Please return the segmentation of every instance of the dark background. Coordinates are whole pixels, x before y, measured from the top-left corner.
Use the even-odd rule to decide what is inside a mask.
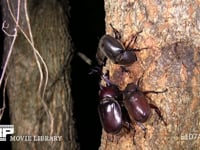
[[[75,54],[72,61],[72,71],[71,75],[72,81],[72,94],[74,102],[74,116],[77,133],[77,141],[80,145],[80,150],[90,150],[88,149],[96,150],[100,147],[101,132],[102,128],[101,127],[99,118],[97,110],[98,102],[99,78],[98,76],[88,74],[92,66],[90,66],[83,61],[76,53],[80,52],[84,54],[94,62],[95,62],[95,55],[97,48],[98,42],[100,38],[105,32],[104,11],[104,0],[71,0],[70,3],[71,7],[70,14],[70,30],[75,50]],[[8,99],[3,117],[0,121],[0,124],[10,124],[9,114]],[[3,33],[0,29],[0,62],[2,62],[3,46]],[[0,142],[1,147],[4,145],[7,150],[11,149],[11,142]],[[2,86],[0,89],[0,106],[2,106]],[[0,23],[2,26],[2,12],[0,12]],[[0,73],[3,73],[1,68]]]
[[[74,112],[75,116],[75,120],[78,133],[78,142],[80,143],[81,149],[86,150],[97,150],[100,144],[101,134],[101,127],[97,110],[98,102],[98,91],[99,87],[98,78],[93,75],[88,75],[89,71],[90,73],[91,66],[89,66],[82,60],[76,55],[72,62],[72,92],[74,100],[74,106],[75,110]],[[95,60],[95,56],[97,48],[98,42],[101,37],[105,32],[104,11],[104,0],[71,0],[71,32],[73,41],[75,45],[76,50],[83,53],[88,57],[94,62]]]

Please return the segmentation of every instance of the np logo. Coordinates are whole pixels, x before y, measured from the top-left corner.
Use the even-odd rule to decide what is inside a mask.
[[[10,134],[13,134],[14,132],[14,125],[0,125],[0,141],[6,141],[6,136]]]

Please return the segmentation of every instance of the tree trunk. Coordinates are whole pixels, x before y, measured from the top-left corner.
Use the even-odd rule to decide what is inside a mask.
[[[154,104],[158,106],[167,123],[167,127],[159,120],[158,116],[152,109],[152,115],[148,121],[143,124],[147,129],[146,139],[144,136],[144,132],[139,126],[134,124],[136,131],[135,136],[133,132],[127,133],[122,130],[118,135],[113,135],[111,140],[110,135],[103,131],[100,150],[122,150],[145,149],[198,149],[200,146],[199,140],[200,128],[199,124],[200,118],[200,80],[199,76],[200,56],[199,54],[200,38],[199,32],[200,28],[199,7],[200,3],[196,1],[154,1],[136,1],[132,0],[128,1],[105,0],[106,24],[106,30],[108,34],[112,34],[112,29],[109,24],[111,23],[122,35],[122,41],[126,43],[130,40],[131,36],[137,32],[143,30],[138,36],[136,42],[132,47],[137,48],[148,48],[136,53],[138,60],[127,68],[130,72],[122,72],[121,68],[108,60],[104,69],[110,71],[111,80],[119,86],[123,90],[129,82],[136,82],[142,76],[141,87],[143,91],[152,90],[158,91],[168,88],[167,92],[159,94],[148,94]],[[135,139],[135,145],[133,141]]]
[[[19,142],[12,142],[12,149],[63,149],[69,149],[70,150],[77,149],[78,146],[75,141],[76,136],[75,134],[72,110],[73,106],[72,101],[70,83],[70,64],[73,52],[71,40],[68,29],[68,19],[67,12],[69,9],[68,2],[62,3],[62,1],[53,0],[35,1],[29,1],[28,6],[25,0],[10,2],[10,11],[6,0],[2,0],[3,16],[3,21],[6,21],[5,27],[9,24],[9,28],[4,28],[8,33],[13,35],[17,30],[17,35],[6,73],[7,83],[7,87],[10,109],[11,123],[14,124],[14,136],[31,136],[31,141],[27,142],[23,141]],[[7,34],[4,45],[7,54],[11,46],[12,42],[15,38]],[[44,139],[39,142],[35,140],[39,140],[40,136],[61,136],[61,142],[57,137],[57,141],[44,141]],[[16,21],[15,23],[11,15],[11,10],[13,13]],[[19,19],[17,15],[19,9]],[[25,7],[25,6],[27,6],[28,14]],[[35,135],[37,139],[33,139]],[[5,58],[8,55],[4,55]],[[48,78],[48,84],[46,84]],[[18,26],[16,25],[18,21]]]

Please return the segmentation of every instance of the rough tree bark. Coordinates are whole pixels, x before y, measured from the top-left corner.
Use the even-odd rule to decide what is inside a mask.
[[[14,43],[13,50],[6,73],[8,97],[9,97],[11,124],[14,124],[14,128],[15,132],[13,136],[62,136],[62,140],[55,142],[32,142],[34,141],[26,142],[12,142],[12,148],[15,149],[66,149],[77,149],[78,146],[75,141],[76,136],[74,129],[74,123],[72,115],[72,103],[70,83],[70,63],[73,51],[72,47],[71,38],[68,31],[68,20],[67,11],[69,10],[68,1],[47,0],[41,1],[29,1],[27,6],[28,14],[26,14],[25,6],[26,2],[25,0],[17,1],[12,1],[2,0],[3,21],[6,21],[4,25],[6,32],[13,35],[16,30],[19,32]],[[41,65],[41,70],[43,74],[42,86],[38,90],[41,77],[33,50],[33,46],[36,48],[47,65],[48,71],[48,75],[45,71],[44,65],[38,55],[39,62]],[[26,15],[28,15],[30,20],[30,24],[33,36],[34,46],[29,43],[20,29],[20,27],[31,41],[31,37]],[[13,37],[6,35],[4,44],[5,54],[10,49]],[[19,26],[17,26],[12,17],[10,11],[12,11],[16,19],[18,10],[19,10]],[[48,77],[48,83],[43,99],[42,93],[47,75]],[[11,8],[9,11],[8,1]],[[20,7],[18,8],[20,1]]]
[[[147,129],[147,134],[145,139],[144,134],[141,128],[135,125],[136,132],[134,136],[135,142],[135,146],[133,143],[133,133],[122,132],[118,135],[112,137],[103,131],[100,150],[122,150],[145,149],[198,149],[200,146],[199,137],[200,131],[200,76],[199,77],[200,69],[200,33],[200,19],[199,15],[200,11],[200,5],[199,1],[188,1],[184,0],[178,1],[151,1],[146,0],[142,1],[128,0],[130,1],[109,0],[105,0],[106,24],[106,29],[107,33],[112,34],[112,30],[109,25],[110,23],[121,32],[123,41],[127,43],[132,35],[138,31],[142,30],[137,39],[137,42],[131,47],[144,48],[149,48],[136,53],[138,61],[128,67],[131,73],[122,72],[119,66],[108,61],[104,69],[110,71],[111,80],[117,84],[122,90],[129,82],[136,82],[144,72],[141,88],[144,90],[162,90],[168,88],[167,92],[160,94],[149,94],[152,100],[160,109],[168,125],[164,126],[154,111],[152,111],[152,116],[144,125]]]

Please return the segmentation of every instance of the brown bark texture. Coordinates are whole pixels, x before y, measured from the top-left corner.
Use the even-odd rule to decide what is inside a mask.
[[[145,139],[143,130],[133,122],[136,132],[128,132],[122,128],[120,133],[116,135],[107,134],[103,129],[100,150],[131,150],[136,149],[140,150],[153,149],[199,149],[200,145],[200,88],[200,32],[200,6],[200,1],[158,1],[154,0],[150,1],[146,0],[142,1],[132,0],[127,1],[113,0],[105,0],[106,24],[106,33],[113,35],[110,23],[121,33],[123,43],[127,44],[131,37],[138,31],[142,31],[137,37],[136,43],[131,45],[132,48],[148,48],[136,53],[138,60],[127,68],[130,72],[123,72],[119,65],[114,64],[108,59],[104,71],[109,70],[111,81],[115,83],[123,90],[128,83],[132,82],[136,83],[141,76],[143,79],[140,86],[143,91],[151,90],[158,91],[168,88],[168,92],[157,94],[147,94],[152,99],[151,103],[155,104],[160,110],[168,126],[165,126],[153,109],[152,114],[148,121],[142,124],[147,128],[147,133]]]
[[[8,92],[11,124],[14,124],[14,136],[62,136],[62,140],[53,142],[49,141],[30,141],[12,142],[12,148],[17,150],[20,149],[55,149],[70,149],[68,150],[77,149],[78,146],[75,141],[74,122],[72,116],[72,101],[70,83],[70,64],[73,52],[71,40],[68,30],[68,18],[63,6],[60,2],[55,0],[34,1],[28,1],[27,5],[25,0],[17,1],[12,1],[2,0],[3,17],[3,21],[6,21],[6,26],[10,28],[5,28],[6,32],[13,34],[17,29],[18,33],[14,45],[13,50],[6,73],[7,83],[6,87]],[[10,48],[13,38],[7,34],[5,37],[5,53],[7,53]],[[17,26],[10,13],[12,11],[16,19],[17,17],[17,13],[19,9],[19,26]],[[33,47],[38,50],[38,52],[43,59],[47,66],[48,74],[45,70],[45,66],[40,58],[38,54],[34,53]],[[43,98],[42,95],[47,77],[48,75],[48,83]],[[41,69],[41,73],[38,68],[38,63],[40,63]],[[28,13],[26,13],[26,9],[25,6],[27,6]],[[32,45],[27,41],[31,40]],[[10,6],[11,11],[8,6],[8,1]],[[66,10],[70,8],[66,5]],[[30,32],[29,23],[32,31]],[[27,14],[29,19],[27,21]],[[38,61],[36,58],[37,54]]]

